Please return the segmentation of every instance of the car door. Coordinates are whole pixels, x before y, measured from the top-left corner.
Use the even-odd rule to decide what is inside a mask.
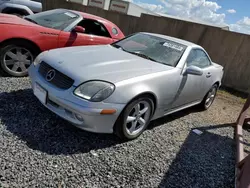
[[[84,35],[85,33],[86,38],[84,39],[87,41],[88,45],[96,45],[105,44],[109,44],[113,42],[113,40],[109,32],[105,26],[101,23],[96,20],[90,19],[83,19],[78,25],[84,28],[85,30]]]
[[[68,31],[61,31],[58,38],[58,47],[65,47],[76,46],[80,46],[89,45],[88,36],[87,34],[76,32],[72,30],[73,31],[66,32]]]
[[[202,99],[206,94],[211,88],[214,83],[214,79],[213,71],[214,73],[213,68],[214,68],[211,61],[209,57],[205,51],[201,49],[197,49],[195,50],[198,58],[197,60],[198,64],[197,66],[203,70],[203,80],[202,84],[203,90],[201,93],[202,93]]]
[[[88,40],[88,44],[91,45],[95,45],[106,44],[110,44],[114,41],[110,38],[109,38],[101,36],[93,35],[89,35],[87,39]]]
[[[107,30],[104,25],[95,20],[89,19],[83,19],[83,20],[79,22],[76,26],[80,26],[85,30],[84,33],[80,32],[78,32],[73,29],[69,32],[63,31],[60,33],[58,45],[60,47],[77,46],[88,45],[92,45],[109,44],[113,42],[112,38]]]
[[[207,88],[209,84],[210,74],[210,70],[211,62],[207,55],[206,54],[202,49],[193,49],[190,52],[188,56],[181,75],[181,83],[180,83],[178,91],[174,101],[173,102],[172,108],[176,108],[197,102],[203,99],[207,91]],[[186,68],[191,66],[195,66],[201,68],[204,74],[200,75],[186,74],[185,69],[186,71]]]

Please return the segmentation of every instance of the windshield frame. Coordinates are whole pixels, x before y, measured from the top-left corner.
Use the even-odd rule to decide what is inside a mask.
[[[26,18],[28,18],[35,21],[36,23],[36,19],[34,19],[34,18],[45,15],[49,13],[68,13],[76,15],[77,17],[76,19],[67,25],[66,24],[63,28],[59,29],[42,25],[38,23],[36,24],[42,27],[48,28],[50,29],[54,29],[60,31],[67,31],[65,32],[71,31],[73,27],[83,19],[82,15],[76,12],[65,9],[54,9],[52,10],[46,11],[39,13],[26,16],[23,18],[26,20],[30,22],[32,22],[32,21],[25,19]]]
[[[172,42],[178,44],[182,45],[184,48],[179,58],[174,65],[161,62],[153,61],[155,63],[159,63],[167,66],[176,67],[179,63],[186,51],[188,47],[187,45],[174,41],[170,39],[165,38],[158,36],[152,35],[149,33],[138,32],[136,33],[131,34],[120,40],[114,42],[110,44],[112,47],[120,49],[118,48],[120,48],[124,51],[128,53],[130,53],[127,49],[122,48],[122,45],[121,47],[117,47],[121,45],[117,44],[118,43],[123,41],[135,35],[141,34],[144,35],[152,36],[158,38],[164,39],[164,40]],[[139,56],[139,57],[149,60],[148,58],[145,58],[141,56]],[[132,53],[131,54],[135,55],[136,54]],[[150,61],[152,61],[151,59]]]

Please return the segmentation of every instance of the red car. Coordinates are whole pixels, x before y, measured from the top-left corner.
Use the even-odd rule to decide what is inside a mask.
[[[18,77],[27,75],[27,69],[29,66],[40,52],[56,48],[85,45],[89,45],[110,44],[125,37],[120,29],[113,23],[100,17],[80,12],[63,9],[56,9],[32,15],[22,18],[12,15],[4,14],[0,14],[0,73],[4,76],[14,76]]]

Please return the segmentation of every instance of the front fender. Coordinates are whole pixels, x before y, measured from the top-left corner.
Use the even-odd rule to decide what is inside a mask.
[[[118,84],[118,86],[115,91],[109,98],[104,101],[106,102],[110,102],[117,103],[126,104],[132,100],[134,98],[144,93],[149,93],[155,96],[156,98],[156,96],[151,88],[147,85],[143,83],[140,83],[136,84],[132,84],[120,86]]]

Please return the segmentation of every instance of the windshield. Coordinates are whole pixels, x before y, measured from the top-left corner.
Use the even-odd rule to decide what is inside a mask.
[[[40,13],[27,16],[24,19],[42,26],[59,30],[63,30],[67,27],[77,19],[79,18],[79,15],[76,14],[68,11],[66,10],[50,10],[52,11],[47,11]]]
[[[112,46],[119,48],[125,51],[149,60],[171,66],[176,66],[179,61],[181,58],[187,46],[184,45],[167,39],[151,35],[149,34],[140,33],[133,35],[122,40],[114,43],[113,42]]]

